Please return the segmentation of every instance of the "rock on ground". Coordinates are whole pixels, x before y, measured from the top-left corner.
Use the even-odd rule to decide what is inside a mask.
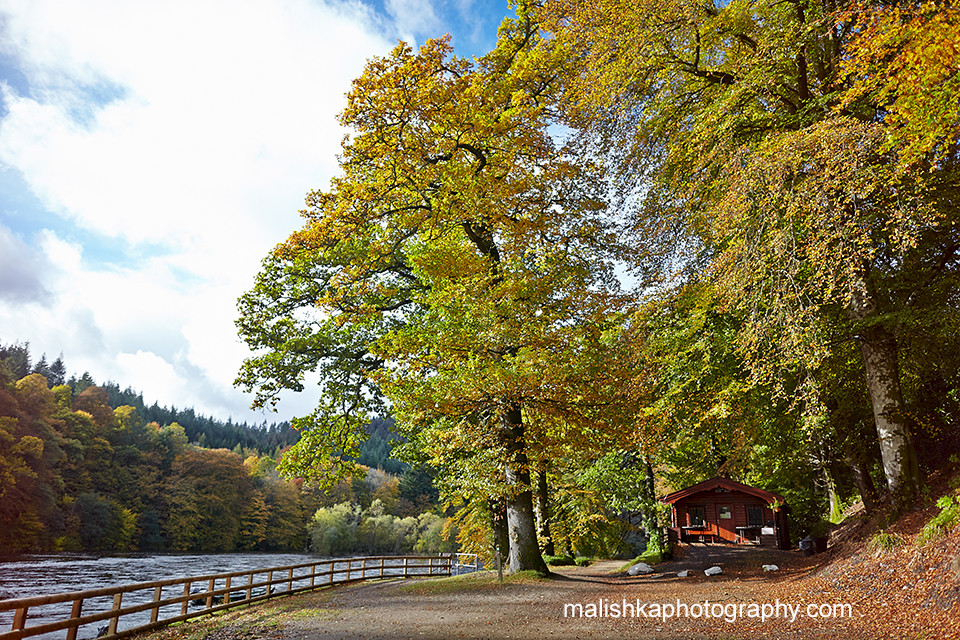
[[[638,562],[630,567],[628,571],[629,576],[634,576],[642,574],[649,574],[654,572],[654,570],[651,566],[647,564],[642,562]]]

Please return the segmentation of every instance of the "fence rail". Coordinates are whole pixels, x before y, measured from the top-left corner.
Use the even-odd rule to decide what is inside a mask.
[[[80,628],[107,620],[102,638],[109,639],[158,628],[182,620],[274,597],[288,595],[322,587],[374,578],[402,578],[451,575],[454,559],[452,555],[435,556],[385,556],[332,559],[286,566],[163,580],[74,592],[0,601],[0,612],[14,611],[11,631],[0,633],[0,640],[15,640],[66,630],[66,640],[77,640]],[[30,617],[36,617],[36,609],[71,602],[69,616],[31,626],[27,624]],[[112,598],[112,605],[100,611],[83,614],[84,604],[94,599]],[[140,614],[134,625],[120,629],[121,617]],[[129,593],[140,602],[123,606],[124,597]],[[145,612],[149,612],[149,622],[144,622]]]
[[[477,554],[463,553],[455,553],[455,560],[454,569],[456,575],[460,575],[463,573],[471,573],[479,571],[481,568],[481,563]]]

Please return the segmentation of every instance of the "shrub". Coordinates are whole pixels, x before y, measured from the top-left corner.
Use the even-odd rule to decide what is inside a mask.
[[[575,558],[575,564],[582,567],[587,566],[593,563],[594,559],[591,557],[586,556],[583,556]]]
[[[544,558],[545,563],[552,566],[563,566],[574,565],[575,561],[573,557],[566,555],[555,555],[553,556],[545,555]]]
[[[445,518],[429,512],[419,515],[418,520],[419,536],[414,549],[417,553],[423,553],[430,554],[454,551],[456,545],[445,537],[443,529],[446,522]]]
[[[354,553],[395,554],[414,552],[428,554],[456,551],[456,543],[445,534],[444,527],[447,519],[432,513],[423,513],[417,518],[410,516],[403,518],[383,512],[383,504],[375,499],[367,511],[361,511],[359,505],[344,502],[331,507],[318,509],[308,527],[312,551],[320,555],[331,556]]]
[[[321,555],[327,556],[353,550],[357,545],[357,539],[356,532],[360,517],[360,510],[358,506],[347,503],[341,503],[332,507],[317,509],[309,526],[309,532],[312,550]]]
[[[933,517],[924,527],[920,534],[918,542],[922,544],[939,537],[949,534],[960,522],[960,496],[948,495],[941,498],[936,504],[941,509],[940,513]]]
[[[662,551],[658,549],[646,550],[636,558],[635,562],[643,562],[652,565],[661,562],[662,558]]]
[[[385,514],[363,517],[357,532],[357,538],[361,549],[368,553],[374,554],[399,553],[403,540],[403,531],[400,525],[401,519],[396,516]]]
[[[906,543],[905,539],[901,536],[897,534],[886,533],[882,531],[873,536],[867,543],[867,547],[868,551],[881,555],[895,549],[903,547]]]

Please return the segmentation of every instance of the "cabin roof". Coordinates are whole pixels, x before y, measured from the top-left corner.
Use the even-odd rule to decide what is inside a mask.
[[[672,493],[662,498],[662,502],[674,504],[680,500],[699,493],[709,491],[719,487],[748,494],[761,499],[770,504],[774,502],[785,503],[784,496],[720,477],[715,477]]]

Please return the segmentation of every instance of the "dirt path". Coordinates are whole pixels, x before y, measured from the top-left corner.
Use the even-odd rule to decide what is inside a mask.
[[[748,637],[850,638],[859,634],[861,620],[811,620],[802,613],[794,619],[750,619],[749,604],[774,603],[766,588],[806,572],[811,564],[790,553],[738,549],[724,546],[698,545],[689,548],[687,557],[658,566],[654,574],[632,577],[614,573],[624,564],[619,561],[600,562],[588,568],[558,567],[552,579],[502,584],[461,581],[464,586],[452,589],[450,582],[369,584],[346,589],[324,601],[328,617],[321,621],[304,617],[283,628],[288,637],[295,640],[382,638],[388,639],[497,638],[536,640],[543,638],[725,638]],[[723,567],[724,574],[707,578],[702,570],[715,565]],[[759,566],[779,562],[783,572],[765,573]],[[693,606],[685,616],[676,616],[677,603]],[[681,579],[677,573],[687,568],[689,576]],[[706,616],[719,612],[721,619]],[[791,604],[807,607],[807,602]]]
[[[810,571],[815,562],[792,552],[746,550],[718,545],[690,545],[686,557],[659,565],[652,575],[632,577],[615,573],[623,563],[609,560],[585,568],[559,567],[552,578],[510,580],[501,585],[491,573],[455,579],[369,582],[297,596],[260,607],[161,632],[156,640],[190,639],[311,640],[494,638],[537,640],[544,638],[832,638],[877,637],[874,612],[851,610],[852,617],[824,619],[807,617],[807,606],[833,605],[804,596],[792,601],[789,594],[798,594],[795,581]],[[707,578],[702,570],[715,564],[725,569],[722,575]],[[761,564],[779,564],[779,572],[762,572]],[[690,577],[679,578],[677,572],[689,568]],[[686,615],[677,615],[677,606],[687,606]],[[771,619],[761,620],[765,603]],[[773,609],[778,597],[781,604],[779,611]]]

